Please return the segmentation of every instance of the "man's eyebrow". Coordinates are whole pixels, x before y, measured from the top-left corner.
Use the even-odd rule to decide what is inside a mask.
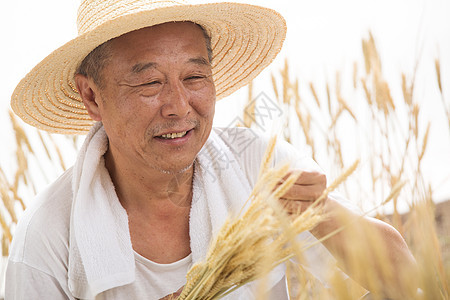
[[[150,68],[155,68],[157,65],[157,63],[153,62],[150,62],[146,63],[138,63],[134,65],[131,69],[132,73],[133,73],[137,74]],[[193,63],[199,65],[203,65],[210,66],[210,62],[206,59],[204,57],[198,56],[200,57],[190,58],[188,61],[188,63]]]
[[[193,63],[199,65],[204,65],[209,66],[211,65],[209,61],[203,57],[199,56],[200,57],[190,58],[188,61],[189,63]]]
[[[155,68],[157,64],[153,62],[148,62],[150,63],[138,63],[134,65],[131,69],[132,72],[136,74],[137,74],[147,69],[151,68]]]

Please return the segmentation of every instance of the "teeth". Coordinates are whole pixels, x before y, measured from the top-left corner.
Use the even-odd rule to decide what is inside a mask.
[[[188,131],[183,131],[185,132],[173,133],[172,133],[161,135],[162,138],[169,139],[179,138],[185,136],[187,132]]]

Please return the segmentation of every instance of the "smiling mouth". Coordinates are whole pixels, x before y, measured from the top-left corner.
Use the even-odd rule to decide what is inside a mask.
[[[184,137],[190,130],[186,131],[173,133],[164,134],[159,136],[156,137],[158,138],[165,139],[167,140],[179,138]]]

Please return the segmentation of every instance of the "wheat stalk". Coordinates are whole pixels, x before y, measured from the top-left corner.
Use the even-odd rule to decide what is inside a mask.
[[[313,83],[311,81],[309,85],[309,86],[314,99],[318,107],[320,108],[320,102],[315,88]]]
[[[284,69],[281,70],[282,81],[283,87],[283,103],[289,104],[290,102],[290,97],[289,90],[291,83],[290,85],[289,72],[289,65],[287,59],[285,61]]]
[[[12,240],[12,235],[10,229],[5,220],[2,213],[0,211],[0,225],[3,231],[4,237],[5,235],[9,242],[13,241]]]
[[[442,87],[441,70],[440,65],[440,61],[439,59],[435,59],[435,67],[437,78],[438,86],[441,93],[442,94],[443,92]]]
[[[431,124],[430,121],[427,126],[427,127],[423,140],[421,151],[419,155],[418,160],[419,162],[422,161],[423,158],[425,153],[428,142],[428,138]]]

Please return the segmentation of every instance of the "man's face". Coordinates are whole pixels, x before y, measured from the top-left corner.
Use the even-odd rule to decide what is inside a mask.
[[[203,31],[194,23],[167,23],[134,31],[113,40],[111,47],[111,58],[101,74],[104,82],[100,93],[101,99],[98,104],[102,122],[109,139],[109,146],[114,158],[130,163],[130,166],[148,167],[167,172],[178,172],[190,166],[211,132],[215,103],[215,89]]]

